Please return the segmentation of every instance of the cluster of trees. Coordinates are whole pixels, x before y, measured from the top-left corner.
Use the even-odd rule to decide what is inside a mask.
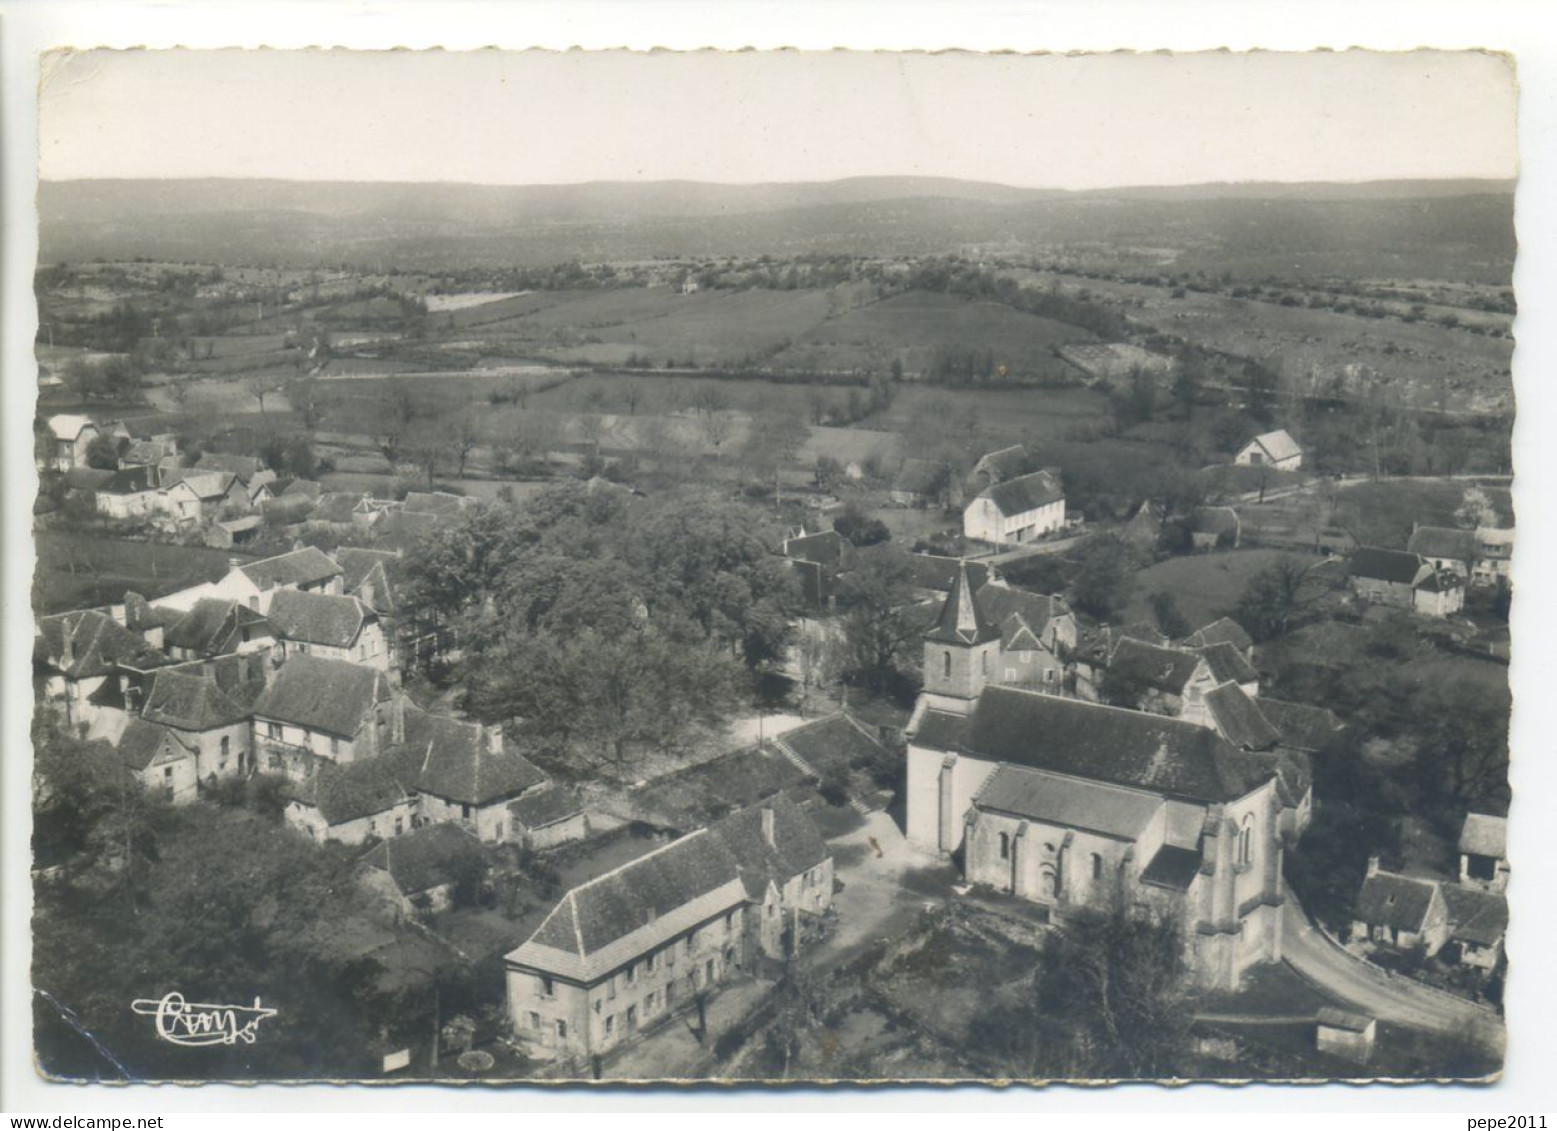
[[[759,508],[694,487],[641,499],[621,490],[566,481],[519,505],[492,504],[467,513],[408,557],[407,602],[458,626],[463,655],[454,672],[469,711],[487,720],[523,719],[529,732],[544,739],[561,768],[623,772],[651,752],[675,753],[725,722],[757,675],[783,656],[800,599],[791,573],[771,551],[778,538]]]

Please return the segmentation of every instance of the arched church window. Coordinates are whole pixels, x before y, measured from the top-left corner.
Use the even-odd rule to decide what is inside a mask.
[[[1245,814],[1239,836],[1238,849],[1238,862],[1242,865],[1249,865],[1252,861],[1252,845],[1254,822],[1253,814]]]
[[[999,835],[999,854],[1001,859],[1008,859],[1010,854],[1010,839],[1007,833],[1001,832]]]

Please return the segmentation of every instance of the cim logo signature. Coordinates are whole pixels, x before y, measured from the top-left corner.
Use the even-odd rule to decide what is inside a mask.
[[[158,1037],[176,1045],[195,1047],[216,1045],[253,1044],[257,1038],[257,1030],[261,1021],[277,1015],[277,1011],[263,1006],[258,996],[252,1006],[224,1005],[188,1002],[180,992],[172,991],[160,999],[137,999],[132,1002],[132,1009],[136,1014],[155,1016]]]

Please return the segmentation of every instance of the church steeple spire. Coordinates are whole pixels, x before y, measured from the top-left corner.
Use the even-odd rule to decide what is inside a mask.
[[[936,624],[926,638],[931,641],[971,646],[999,638],[999,630],[983,613],[974,588],[970,581],[967,562],[964,558],[959,563],[958,571]]]

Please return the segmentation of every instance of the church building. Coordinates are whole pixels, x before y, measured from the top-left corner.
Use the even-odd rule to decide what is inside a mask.
[[[959,858],[967,881],[1037,903],[1054,920],[1072,910],[1118,899],[1180,920],[1194,976],[1205,987],[1233,988],[1248,967],[1281,959],[1282,854],[1301,832],[1308,814],[1309,774],[1301,755],[1288,750],[1256,751],[1237,748],[1214,728],[1170,717],[1076,700],[997,682],[1000,635],[962,569],[925,644],[924,690],[907,731],[907,835],[914,844]]]

